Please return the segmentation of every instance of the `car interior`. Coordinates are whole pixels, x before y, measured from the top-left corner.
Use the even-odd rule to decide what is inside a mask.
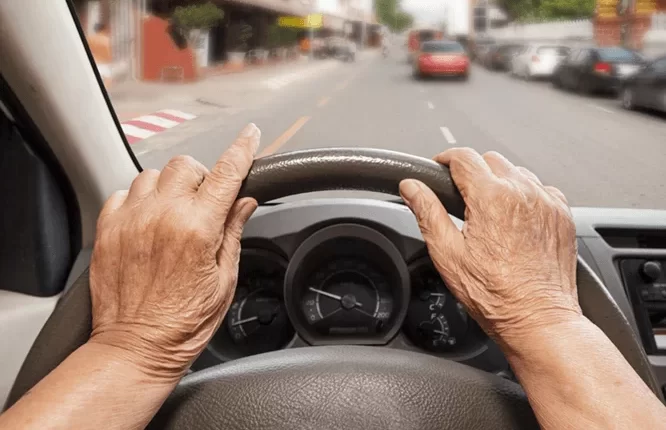
[[[435,270],[412,212],[398,199],[398,181],[408,177],[421,180],[433,189],[460,227],[464,218],[464,204],[446,167],[412,155],[367,148],[332,148],[276,154],[256,161],[240,193],[257,199],[261,205],[245,227],[237,293],[222,326],[155,418],[150,428],[214,428],[222,422],[232,422],[231,428],[293,428],[313,417],[337,424],[337,428],[450,428],[538,428],[526,397],[499,348],[457,303]],[[0,50],[0,201],[4,202],[0,226],[0,345],[0,401],[7,409],[89,337],[91,326],[88,268],[99,210],[114,190],[127,188],[141,168],[125,139],[77,21],[67,2],[41,2],[37,9],[14,2],[0,2],[0,25],[4,37]],[[663,402],[666,376],[666,210],[573,208],[579,251],[577,278],[579,298],[584,314],[605,332],[640,376]],[[318,191],[349,190],[340,197],[318,197]],[[382,200],[357,191],[382,192]],[[306,193],[307,197],[278,200]]]

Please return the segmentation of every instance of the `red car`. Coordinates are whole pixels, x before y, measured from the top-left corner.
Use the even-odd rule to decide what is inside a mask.
[[[469,78],[470,61],[468,56],[462,45],[454,41],[429,41],[421,44],[420,50],[417,54],[414,62],[413,76],[418,79],[427,76],[456,76],[466,80]]]

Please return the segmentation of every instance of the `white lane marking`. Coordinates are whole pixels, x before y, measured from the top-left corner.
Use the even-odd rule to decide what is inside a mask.
[[[170,109],[166,109],[158,111],[164,113],[177,117],[182,118],[186,120],[191,120],[197,117],[196,116],[196,115],[191,114],[176,110]]]
[[[431,102],[427,102],[428,108],[430,109],[434,109],[434,104]]]
[[[589,103],[588,106],[593,108],[597,109],[606,113],[616,113],[612,110],[607,108],[594,104]]]
[[[456,144],[456,140],[452,133],[451,132],[448,127],[440,127],[440,129],[445,139],[448,143],[452,145]]]
[[[179,125],[180,123],[175,121],[160,117],[152,115],[145,115],[140,117],[132,119],[144,122],[161,127],[166,128],[170,128]]]
[[[133,125],[129,124],[124,124],[124,122],[121,126],[125,134],[135,137],[143,139],[147,138],[156,134],[156,132],[149,130],[137,127]]]

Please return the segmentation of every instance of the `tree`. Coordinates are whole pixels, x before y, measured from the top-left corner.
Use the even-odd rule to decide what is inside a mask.
[[[395,25],[393,30],[397,32],[401,32],[409,28],[413,25],[413,16],[403,11],[398,11],[395,16]]]
[[[413,23],[413,17],[400,9],[400,0],[376,0],[375,5],[375,10],[377,15],[377,19],[381,24],[385,25],[390,29],[397,32],[400,32],[410,27]]]
[[[540,13],[542,18],[549,19],[559,18],[568,19],[591,18],[594,14],[596,0],[542,0],[540,7]]]
[[[549,20],[562,19],[576,19],[589,18],[594,15],[596,0],[498,0],[498,5],[512,18],[521,21],[527,21],[541,19]]]
[[[194,4],[183,7],[181,6],[176,7],[173,13],[171,21],[173,26],[179,30],[183,36],[187,39],[189,46],[196,48],[199,41],[199,32],[206,31],[215,26],[223,19],[224,13],[222,9],[210,2],[203,4]]]
[[[246,52],[248,42],[251,38],[253,32],[252,27],[243,21],[239,21],[230,24],[228,28],[229,52]]]

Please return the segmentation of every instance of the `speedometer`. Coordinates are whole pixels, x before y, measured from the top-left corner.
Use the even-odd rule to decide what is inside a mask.
[[[328,263],[314,272],[309,278],[301,301],[302,309],[307,321],[321,334],[359,334],[380,333],[386,328],[393,311],[393,299],[389,281],[372,265],[360,259],[343,258]]]
[[[285,279],[285,300],[287,311],[296,331],[304,340],[313,345],[332,344],[363,344],[374,345],[387,343],[398,331],[407,309],[409,298],[409,277],[406,265],[399,251],[387,237],[375,230],[365,226],[353,224],[337,224],[318,231],[305,240],[292,256]]]

